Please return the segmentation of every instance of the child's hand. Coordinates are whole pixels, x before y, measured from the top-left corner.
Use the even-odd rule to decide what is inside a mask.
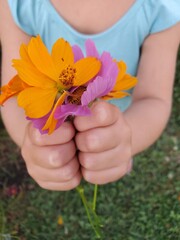
[[[81,176],[80,172],[79,163],[76,154],[76,148],[73,139],[75,132],[74,128],[71,123],[66,122],[58,129],[51,135],[41,135],[38,130],[30,125],[27,126],[26,132],[22,149],[22,155],[26,163],[28,172],[35,181],[43,188],[51,190],[69,190],[74,188],[78,186],[81,180]]]
[[[131,133],[130,128],[124,118],[123,115],[116,106],[103,101],[99,101],[94,103],[92,107],[92,115],[85,117],[76,117],[74,121],[74,125],[79,132],[76,136],[76,143],[79,150],[79,160],[82,167],[82,174],[85,180],[92,183],[97,184],[103,184],[114,181],[119,179],[123,176],[130,171],[131,166],[132,162],[131,157]]]

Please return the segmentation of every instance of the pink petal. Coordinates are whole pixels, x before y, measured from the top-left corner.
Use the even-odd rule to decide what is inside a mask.
[[[74,62],[76,62],[83,58],[84,58],[84,57],[83,53],[81,49],[78,45],[74,45],[73,47],[72,45],[72,49],[74,54]]]
[[[85,45],[86,51],[86,55],[90,57],[96,57],[98,60],[100,57],[100,56],[94,43],[92,40],[88,39],[87,41],[86,39]]]
[[[26,119],[31,121],[34,127],[39,130],[41,134],[47,134],[49,130],[42,130],[42,129],[46,123],[48,119],[51,112],[49,112],[49,113],[41,118],[32,118],[26,117]],[[59,128],[65,120],[67,118],[63,118],[59,119],[56,125],[56,128],[55,129]]]
[[[114,78],[116,78],[118,74],[118,67],[116,63],[113,60],[112,55],[111,57],[110,53],[104,51],[101,56],[100,56],[94,43],[92,40],[88,39],[85,43],[86,51],[86,55],[88,56],[92,56],[98,58],[101,62],[101,69],[98,74],[98,76],[106,77],[107,76]]]
[[[92,82],[88,84],[86,91],[82,94],[81,100],[82,106],[86,106],[97,98],[99,98],[106,95],[113,89],[115,82],[116,79],[112,78],[108,76],[103,78],[104,77],[97,76]]]
[[[42,135],[43,134],[48,133],[48,130],[44,131],[42,131],[43,126],[44,126],[50,114],[49,112],[48,114],[40,118],[34,118],[26,117],[26,119],[31,121],[34,127],[38,129]]]
[[[111,56],[108,52],[103,52],[100,58],[102,64],[101,69],[98,75],[103,76],[101,77],[110,76],[113,78],[116,78],[118,74],[118,67],[116,63],[114,62]]]
[[[57,108],[54,115],[55,119],[60,119],[65,117],[66,119],[69,116],[86,116],[91,114],[90,109],[86,106],[71,104],[66,104],[68,105],[64,105],[57,107]]]

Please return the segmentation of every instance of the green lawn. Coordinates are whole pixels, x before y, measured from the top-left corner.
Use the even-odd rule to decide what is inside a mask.
[[[98,197],[97,211],[101,218],[104,226],[102,230],[104,240],[180,240],[180,133],[180,93],[179,89],[180,79],[180,58],[179,56],[174,94],[174,105],[171,119],[166,130],[158,142],[147,151],[135,158],[134,165],[134,169],[130,175],[115,183],[99,187]],[[13,239],[25,240],[95,240],[94,234],[90,227],[83,207],[79,197],[76,191],[62,192],[54,192],[43,190],[28,176],[24,163],[20,155],[19,149],[13,144],[3,127],[2,123],[0,123],[0,225],[0,240],[15,240]],[[87,197],[92,198],[92,186],[86,184],[85,189]],[[58,216],[62,216],[64,221],[63,225],[58,225]]]

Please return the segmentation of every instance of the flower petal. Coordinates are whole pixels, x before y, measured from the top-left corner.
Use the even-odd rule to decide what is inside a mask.
[[[116,79],[118,75],[118,67],[117,65],[113,60],[111,56],[108,52],[103,52],[100,58],[102,64],[100,72],[97,74],[99,75],[103,77],[104,77],[108,76]]]
[[[32,64],[25,61],[24,60],[20,60],[14,59],[13,62],[13,66],[17,71],[20,78],[27,84],[31,86],[45,88],[49,88],[55,85],[57,83],[51,79],[47,76],[38,71]]]
[[[86,116],[91,114],[91,113],[90,109],[86,106],[77,105],[73,104],[68,104],[66,105],[62,105],[57,108],[55,112],[54,116],[56,119],[60,119],[65,117],[66,119],[69,116]]]
[[[10,97],[14,96],[14,94],[12,95],[8,94],[5,92],[6,90],[0,94],[0,105],[3,106],[4,102],[8,100]]]
[[[29,86],[22,81],[19,77],[18,75],[15,75],[9,82],[7,85],[2,86],[2,88],[0,88],[1,92],[0,97],[0,105],[2,105],[6,100],[22,91],[26,88],[29,87]]]
[[[121,98],[131,95],[127,92],[119,91],[120,92],[116,91],[118,92],[111,92],[105,96],[103,97],[101,97],[101,99],[106,100],[110,100],[116,98]]]
[[[117,78],[117,81],[113,89],[113,91],[121,91],[128,90],[135,86],[137,83],[137,78],[135,77],[130,76],[132,75],[126,74],[125,75],[123,78],[118,80]]]
[[[74,45],[72,48],[74,55],[74,62],[76,62],[83,58],[84,58],[84,57],[83,53],[81,49],[78,45]]]
[[[56,81],[57,81],[59,73],[60,72],[57,72],[55,65],[46,47],[41,39],[39,35],[36,37],[32,37],[28,46],[28,54],[33,63],[38,70],[42,73],[46,75],[50,78]]]
[[[16,75],[9,81],[8,85],[11,90],[11,91],[16,92],[22,91],[23,90],[28,87],[30,86],[28,85],[21,80],[18,75]]]
[[[113,78],[107,77],[101,78],[103,77],[97,76],[92,82],[88,84],[86,91],[82,94],[81,100],[82,106],[87,105],[96,99],[106,95],[112,90],[114,85],[115,81]]]
[[[76,69],[77,73],[76,78],[75,78],[73,86],[79,86],[84,84],[90,80],[94,77],[96,76],[99,71],[101,66],[101,62],[97,59],[93,57],[86,57],[88,58],[84,58],[76,62],[74,65]]]
[[[48,130],[48,134],[50,134],[57,128],[58,120],[54,118],[54,115],[57,108],[58,107],[62,105],[67,95],[67,92],[64,92],[60,97],[53,108],[53,109],[43,128],[42,127],[42,131],[44,131]],[[61,121],[59,123],[60,126],[60,123],[63,123],[65,119],[63,120],[62,118]]]
[[[54,89],[46,89],[46,90],[38,88],[32,87],[31,87],[22,91],[18,96],[18,104],[23,108],[24,108],[26,115],[27,116],[31,118],[39,118],[44,116],[50,111],[53,106],[55,99],[55,98],[57,94],[57,90],[53,88]]]
[[[118,61],[120,62],[115,61],[117,65],[119,70],[118,79],[119,79],[123,78],[126,73],[127,67],[125,62],[123,61]]]
[[[46,129],[46,131],[42,131],[42,129],[46,122],[50,114],[49,112],[48,114],[40,118],[34,118],[26,117],[27,120],[30,120],[33,124],[33,126],[39,130],[41,134],[44,134],[48,132]]]
[[[17,71],[19,75],[23,80],[25,82],[31,86],[41,87],[44,88],[52,86],[53,83],[54,85],[54,81],[44,74],[39,71],[34,65],[31,60],[28,54],[28,46],[24,44],[21,44],[20,51],[21,60],[15,59],[13,61],[13,65]]]
[[[86,51],[86,55],[90,57],[94,57],[99,59],[100,57],[100,56],[94,43],[92,40],[88,39],[87,41],[86,39],[85,45]]]
[[[30,62],[32,64],[31,60],[28,54],[28,46],[24,44],[21,44],[19,52],[20,52],[21,59],[23,59],[25,61],[29,63]]]
[[[125,63],[126,62],[121,61],[117,62],[115,61],[118,67],[119,71],[113,91],[116,91],[127,90],[133,87],[137,84],[137,78],[132,76],[131,75],[126,73],[127,67]]]
[[[34,127],[39,130],[41,134],[49,134],[53,132],[54,131],[50,132],[49,129],[43,130],[42,130],[44,125],[45,125],[52,111],[51,112],[44,116],[45,117],[39,118],[32,118],[26,117],[26,119],[31,121]],[[60,127],[65,120],[65,118],[61,118],[63,119],[59,119],[57,122],[54,118],[55,127],[54,128],[55,130]]]
[[[51,52],[52,59],[56,67],[59,72],[59,74],[62,70],[64,66],[64,62],[67,65],[72,65],[74,63],[74,59],[73,52],[72,48],[69,43],[62,38],[59,38],[55,43],[52,48],[52,54]],[[63,67],[62,65],[63,63]]]

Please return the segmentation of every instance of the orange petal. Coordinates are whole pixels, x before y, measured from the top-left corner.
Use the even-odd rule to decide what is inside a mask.
[[[117,99],[118,98],[122,98],[130,95],[130,94],[126,92],[122,92],[118,91],[120,92],[111,92],[107,95],[101,98],[101,99],[106,100],[110,100],[116,98]]]
[[[126,74],[125,75],[122,79],[117,80],[117,81],[113,89],[113,91],[127,90],[132,88],[133,87],[137,84],[137,78],[135,77],[130,76],[132,75]]]
[[[56,67],[59,72],[60,73],[64,67],[64,64],[68,65],[72,65],[74,62],[74,57],[73,53],[72,48],[69,43],[62,38],[59,38],[55,43],[52,48],[52,58],[54,63]]]
[[[32,64],[31,60],[28,54],[28,46],[24,44],[21,44],[19,52],[20,52],[20,55],[23,60],[27,62],[31,62],[31,64]]]
[[[56,83],[56,82],[51,79],[47,76],[43,74],[37,69],[29,62],[29,63],[23,60],[19,60],[15,59],[17,60],[13,60],[13,66],[17,71],[20,78],[26,83],[31,86],[39,87],[44,88],[49,88],[57,84]]]
[[[30,87],[22,91],[18,96],[18,105],[23,108],[24,108],[26,115],[31,118],[39,118],[45,116],[52,108],[57,94],[57,90],[53,88],[44,90],[44,89],[34,87]]]
[[[27,83],[32,86],[40,87],[44,88],[52,86],[52,85],[54,81],[43,74],[34,66],[28,54],[28,46],[24,44],[22,44],[20,48],[20,52],[21,60],[16,60],[18,59],[13,60],[13,65],[16,69],[23,80]]]
[[[77,74],[75,79],[74,82],[73,86],[79,86],[84,84],[90,80],[94,77],[96,76],[99,71],[101,66],[101,62],[97,59],[93,57],[88,57],[80,60],[75,63],[74,66],[76,68]]]
[[[121,61],[117,62],[116,62],[118,66],[119,72],[117,78],[118,79],[119,79],[123,78],[126,73],[127,67],[125,62]]]
[[[50,78],[56,81],[57,81],[59,73],[56,70],[55,64],[54,63],[46,47],[41,39],[39,35],[36,37],[31,38],[31,40],[28,46],[28,54],[33,63],[38,70],[49,77]]]
[[[1,94],[0,97],[0,105],[3,106],[4,102],[10,98],[10,97],[14,95],[10,95],[8,96],[4,94]]]
[[[13,77],[7,85],[2,86],[2,88],[0,89],[2,93],[1,92],[0,99],[0,105],[3,105],[4,102],[11,97],[15,96],[16,95],[23,90],[28,87],[30,87],[22,81],[19,77],[18,75],[17,75]]]
[[[23,90],[28,87],[30,86],[28,85],[20,79],[18,75],[16,75],[9,81],[8,86],[10,87],[11,91],[18,92]]]
[[[42,129],[43,130],[48,130],[48,134],[50,134],[55,130],[58,120],[57,121],[54,117],[55,109],[56,111],[57,107],[62,105],[67,95],[67,92],[64,92],[60,97],[56,103],[46,123]]]

